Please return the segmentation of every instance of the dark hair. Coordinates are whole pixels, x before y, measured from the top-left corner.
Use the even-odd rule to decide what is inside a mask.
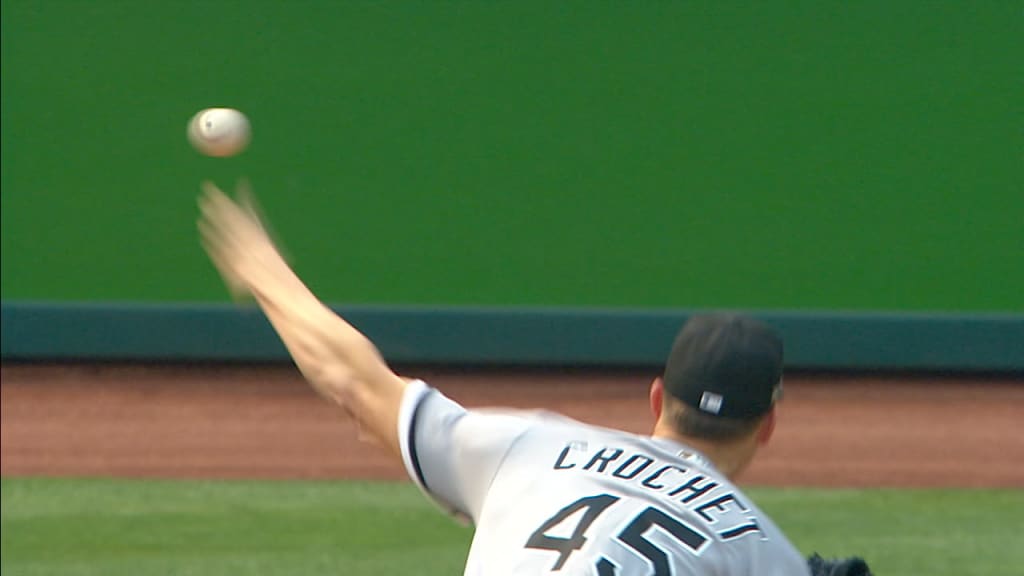
[[[689,406],[677,399],[667,396],[664,398],[663,411],[674,430],[680,434],[692,438],[711,441],[732,441],[749,435],[759,426],[765,414],[748,417],[724,417],[706,413]]]

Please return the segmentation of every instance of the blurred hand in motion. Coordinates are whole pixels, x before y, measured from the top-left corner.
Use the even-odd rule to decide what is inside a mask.
[[[305,377],[317,392],[338,404],[353,416],[365,431],[396,453],[400,454],[397,432],[398,413],[405,382],[390,370],[371,341],[318,299],[293,271],[275,245],[261,220],[252,195],[243,184],[233,200],[211,182],[205,182],[199,204],[201,215],[198,223],[202,244],[235,299],[252,297],[267,316]]]

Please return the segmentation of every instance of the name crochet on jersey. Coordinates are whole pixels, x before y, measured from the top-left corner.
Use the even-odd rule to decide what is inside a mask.
[[[717,533],[725,540],[756,532],[762,533],[753,510],[742,501],[732,489],[716,490],[723,485],[704,474],[700,469],[688,467],[677,462],[667,462],[646,454],[608,446],[592,449],[584,442],[570,442],[562,449],[553,465],[555,471],[574,471],[603,476],[624,481],[674,501],[698,515],[710,525],[731,516],[738,515],[741,522]]]

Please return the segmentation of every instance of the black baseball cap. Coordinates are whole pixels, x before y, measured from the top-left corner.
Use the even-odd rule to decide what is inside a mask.
[[[759,416],[769,411],[782,392],[783,344],[779,334],[763,322],[740,314],[716,313],[693,316],[685,323],[675,340],[667,361],[663,378],[665,390],[686,404],[710,415],[733,418],[747,418]]]

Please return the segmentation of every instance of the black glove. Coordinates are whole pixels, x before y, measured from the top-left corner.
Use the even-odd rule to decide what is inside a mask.
[[[825,559],[816,553],[808,558],[808,565],[812,576],[872,576],[866,561],[859,557],[855,557],[832,559]]]

